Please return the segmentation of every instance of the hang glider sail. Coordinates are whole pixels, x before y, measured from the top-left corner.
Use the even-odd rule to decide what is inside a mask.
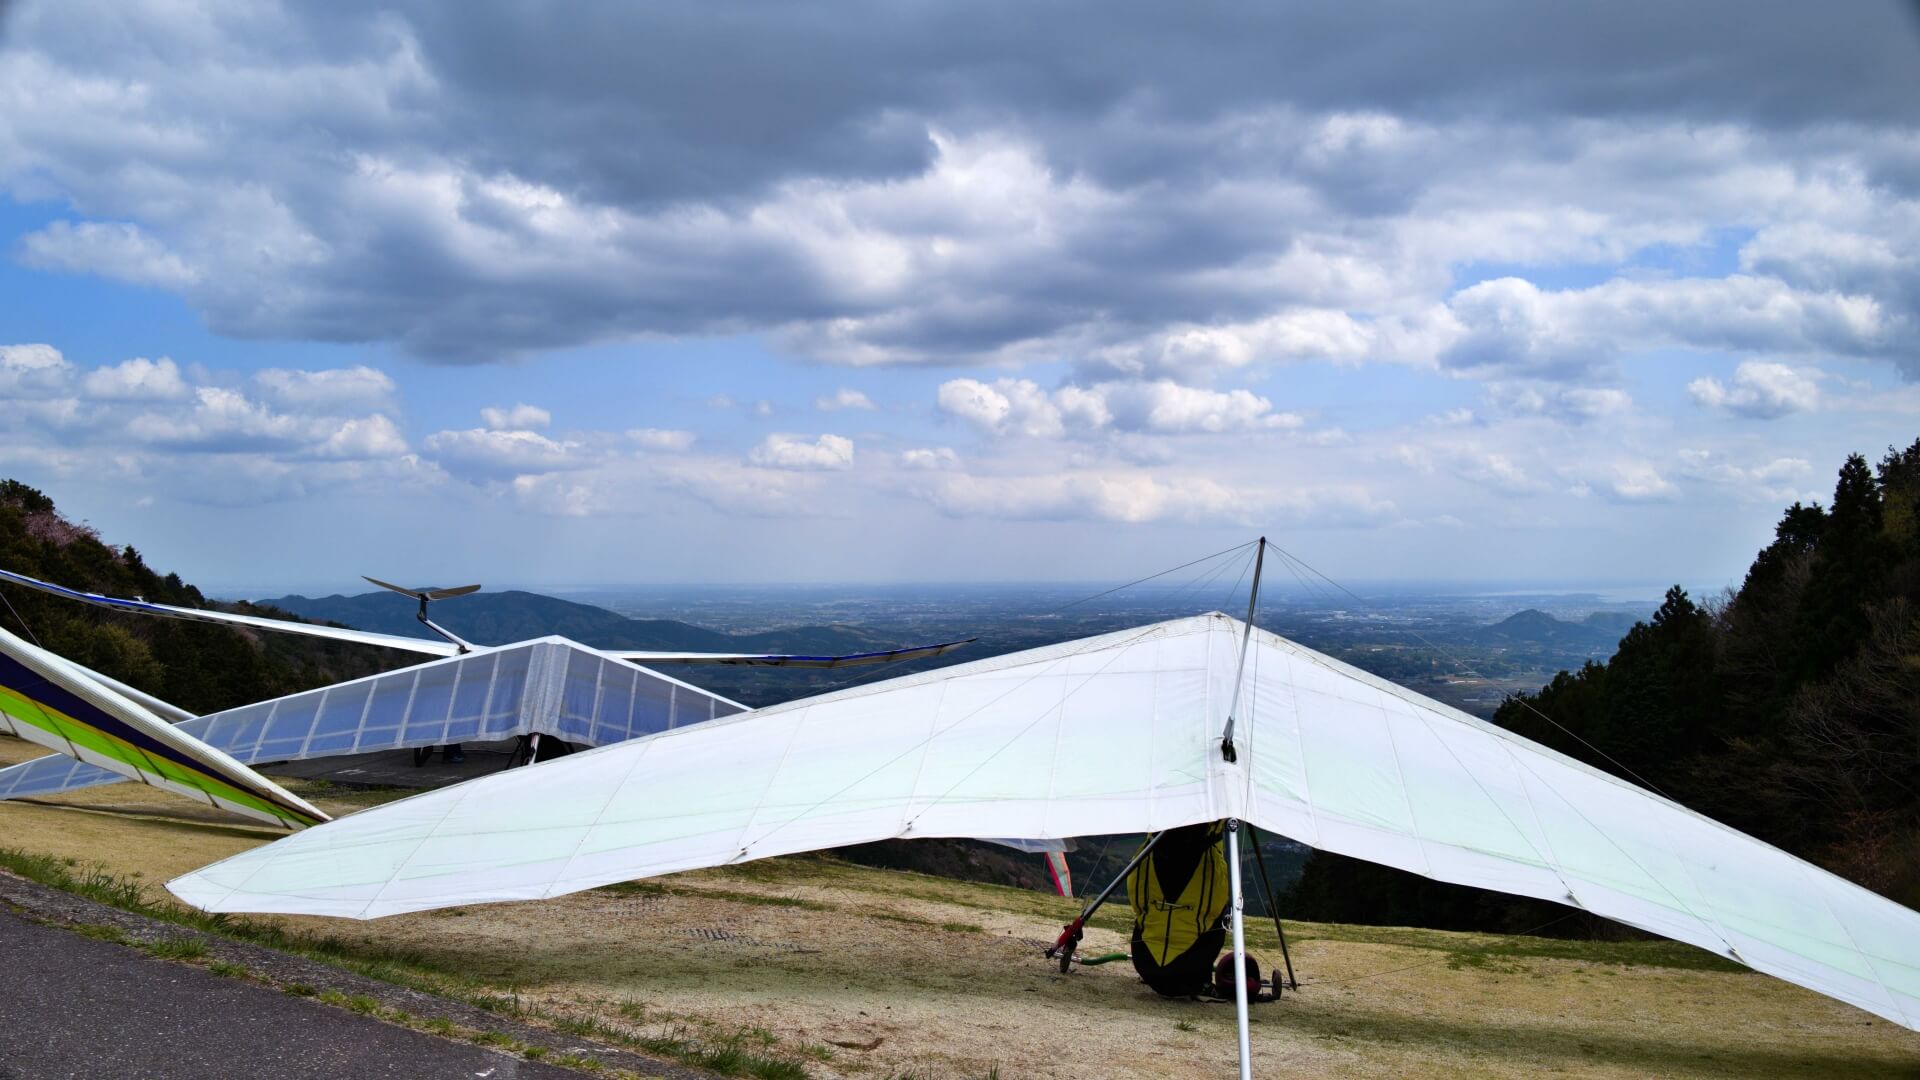
[[[595,747],[743,712],[747,706],[664,675],[613,658],[558,636],[515,645],[486,649],[187,720],[177,729],[248,764],[499,740],[537,733]],[[0,770],[0,799],[62,794],[123,779],[115,773],[56,755]]]
[[[321,637],[445,657],[462,654],[476,648],[425,619],[427,602],[470,594],[481,588],[477,584],[446,589],[411,589],[370,578],[365,579],[380,587],[421,600],[421,622],[444,637],[440,641],[310,623],[267,618],[208,609],[194,609],[102,595],[71,589],[0,568],[0,581],[113,610],[199,622]],[[944,655],[977,639],[967,639],[932,645],[841,655],[810,655],[627,650],[605,650],[603,654],[642,664],[705,664],[815,668],[834,668],[916,660]]]
[[[965,664],[682,728],[381,806],[216,863],[168,884],[179,898],[210,911],[284,912],[364,918],[446,906],[549,897],[618,881],[895,837],[1003,835],[1052,838],[1155,831],[1234,817],[1314,846],[1448,881],[1565,903],[1704,948],[1906,1025],[1920,1028],[1920,915],[1676,804],[1472,717],[1263,631],[1253,631],[1241,691],[1233,701],[1244,624],[1215,613]],[[1221,752],[1222,722],[1231,707],[1236,724],[1234,761]]]
[[[221,752],[200,742],[108,685],[108,680],[0,629],[0,730],[61,752],[54,759],[71,766],[76,764],[179,793],[227,810],[296,830],[329,820],[324,813]]]

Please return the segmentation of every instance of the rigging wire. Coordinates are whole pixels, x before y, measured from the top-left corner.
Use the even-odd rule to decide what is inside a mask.
[[[1053,615],[1070,608],[1168,575],[1252,546],[1259,541],[1249,541],[1223,550],[1135,580],[1070,602],[1052,610],[1040,613],[1041,617]]]
[[[29,624],[17,611],[11,603],[4,590],[0,590],[0,601],[4,601],[8,610],[33,642],[37,646],[44,648]]]
[[[1214,560],[1252,546],[1256,541],[1250,541],[1134,580],[1072,601],[1055,608],[1037,613],[1034,618],[1047,618],[1081,604],[1131,588]],[[835,693],[861,686],[887,675],[898,677],[898,670],[890,665],[875,665],[872,670],[850,679],[823,692]],[[1191,589],[1205,571],[1201,571],[1181,589],[1183,593]],[[1222,571],[1232,563],[1222,563]]]
[[[909,753],[926,745],[955,726],[1002,699],[1023,688],[1041,675],[1055,663],[1062,659],[1071,659],[1092,646],[1088,644],[1077,650],[1055,660],[994,699],[983,704],[927,738],[909,747],[894,758],[878,766],[865,775],[857,779],[841,791],[848,790],[893,764]],[[1258,540],[1237,545],[1191,561],[1079,599],[1047,612],[1041,613],[1042,617],[1054,614],[1085,602],[1105,596],[1190,568],[1215,560],[1258,544]],[[986,757],[942,795],[949,794],[956,789],[990,761],[1016,743],[1029,730],[1060,705],[1056,704],[1041,711],[1032,722],[1015,735],[1013,739]],[[798,815],[776,825],[747,842],[742,851],[742,856],[754,846],[763,842],[788,825],[801,820],[841,792],[836,792],[805,810]],[[1211,576],[1207,576],[1207,581],[1211,582],[1233,564],[1229,562],[1222,562],[1221,566],[1215,570]],[[1195,578],[1180,590],[1183,594],[1199,584],[1203,573],[1196,573]],[[847,690],[873,676],[866,676],[848,683],[838,690]],[[915,819],[910,819],[905,826],[910,829]],[[1077,687],[1075,691],[1068,691],[1067,698],[1077,691]],[[1146,636],[1142,633],[1136,637]],[[1107,664],[1113,663],[1111,658]]]
[[[1532,704],[1525,695],[1515,694],[1507,698],[1573,739],[1640,784],[1670,801],[1676,801],[1662,789]],[[1291,553],[1269,541],[1269,545],[1287,561],[1297,563],[1302,568],[1321,579],[1363,606],[1373,606],[1351,590]],[[1466,674],[1478,674],[1457,652],[1431,640],[1417,629],[1409,628],[1408,632],[1419,641],[1453,661],[1458,670]]]

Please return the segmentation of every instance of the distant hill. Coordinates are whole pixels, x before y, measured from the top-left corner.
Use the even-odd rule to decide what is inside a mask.
[[[844,653],[883,648],[898,644],[861,629],[847,626],[804,626],[736,636],[674,620],[630,618],[599,607],[518,590],[479,593],[442,602],[431,608],[436,623],[477,644],[496,645],[556,634],[599,648],[740,652]],[[336,622],[363,630],[419,637],[430,636],[416,620],[417,603],[395,593],[380,591],[351,596],[339,595],[317,598],[293,595],[260,602],[312,619]]]
[[[1499,622],[1472,632],[1474,641],[1491,645],[1549,645],[1611,651],[1621,636],[1634,622],[1633,617],[1614,613],[1596,612],[1579,622],[1564,621],[1538,609],[1527,609],[1516,613]]]

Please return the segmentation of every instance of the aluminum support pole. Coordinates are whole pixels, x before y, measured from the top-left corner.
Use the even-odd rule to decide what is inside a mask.
[[[1244,901],[1240,868],[1239,820],[1230,818],[1226,822],[1231,890],[1231,919],[1234,957],[1235,989],[1239,1063],[1240,1080],[1251,1080],[1251,1065],[1246,964],[1243,921]]]

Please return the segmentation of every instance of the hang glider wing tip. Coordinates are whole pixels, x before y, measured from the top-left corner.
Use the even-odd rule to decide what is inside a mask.
[[[101,682],[87,669],[0,629],[0,689],[6,690],[4,708],[0,708],[0,730],[56,751],[76,761],[259,820],[296,830],[330,821],[329,816],[226,754],[179,729]]]
[[[940,644],[853,654],[831,655],[720,653],[683,653],[652,651],[604,650],[607,654],[630,662],[644,664],[690,664],[785,667],[826,669],[908,661],[935,657],[976,642],[977,637]]]
[[[57,585],[0,568],[0,580],[64,598],[108,609],[180,620],[308,635],[438,656],[454,655],[458,648],[451,643],[353,629],[207,609],[187,608],[135,599],[111,597]]]

